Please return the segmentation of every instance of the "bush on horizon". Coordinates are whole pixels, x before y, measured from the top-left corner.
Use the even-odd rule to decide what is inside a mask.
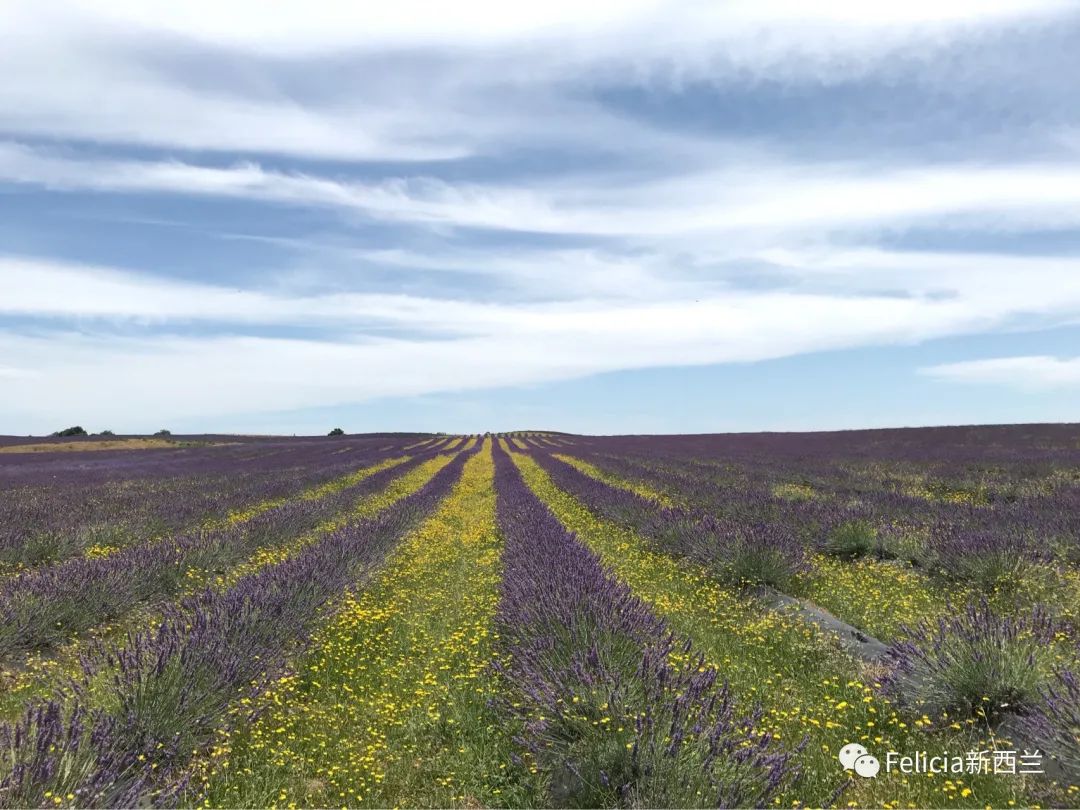
[[[84,436],[88,435],[86,430],[80,426],[73,426],[53,433],[52,435],[56,437],[63,437]]]

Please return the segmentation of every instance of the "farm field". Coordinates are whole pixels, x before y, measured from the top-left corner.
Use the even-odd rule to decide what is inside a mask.
[[[305,438],[219,436],[172,442],[124,438],[86,453],[60,441],[0,440],[0,807],[1066,807],[1080,805],[1080,433],[1076,424],[779,434],[596,437],[539,431],[477,436],[377,434]]]

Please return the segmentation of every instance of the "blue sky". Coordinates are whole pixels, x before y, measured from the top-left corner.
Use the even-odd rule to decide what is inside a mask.
[[[1076,420],[1080,409],[1080,70],[1080,3],[1055,0],[912,0],[902,3],[628,0],[537,4],[280,2],[194,0],[171,8],[129,0],[10,0],[0,6],[1,74],[0,134],[0,433],[48,432],[75,422],[92,429],[320,433],[330,428],[477,431],[535,427],[597,433],[809,429],[922,424]]]

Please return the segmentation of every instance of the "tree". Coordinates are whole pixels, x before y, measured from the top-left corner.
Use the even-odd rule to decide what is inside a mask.
[[[341,436],[345,435],[344,430],[339,427],[336,427],[329,432],[328,436]]]
[[[80,426],[73,426],[55,433],[52,435],[60,437],[85,436],[89,434]]]
[[[153,434],[156,437],[167,437],[172,435],[170,431],[166,429],[162,429]]]
[[[96,435],[110,437],[115,435],[113,431],[109,430],[102,430]]]

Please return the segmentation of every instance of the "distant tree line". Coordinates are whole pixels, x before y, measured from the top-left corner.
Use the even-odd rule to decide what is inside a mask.
[[[114,432],[110,430],[103,430],[95,434],[90,434],[81,426],[77,425],[57,431],[50,435],[54,437],[78,437],[94,435],[106,437],[115,436]],[[156,437],[168,437],[172,435],[170,430],[166,429],[161,429],[152,435]]]

